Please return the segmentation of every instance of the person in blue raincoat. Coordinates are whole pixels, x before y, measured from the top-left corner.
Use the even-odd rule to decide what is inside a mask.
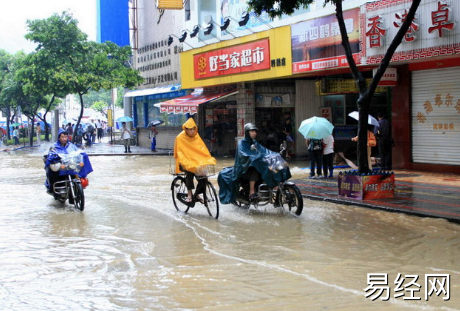
[[[256,140],[258,129],[253,123],[247,123],[244,127],[245,137],[239,141],[236,153],[234,166],[226,168],[220,172],[218,177],[219,189],[219,197],[222,204],[234,203],[239,187],[240,179],[245,178],[249,180],[249,200],[257,199],[257,194],[255,191],[255,185],[258,180],[262,180],[270,187],[275,187],[278,182],[288,180],[291,176],[288,165],[276,172],[270,169],[270,157],[279,156],[279,154],[268,149],[259,144]]]
[[[69,154],[75,151],[79,151],[78,147],[69,141],[69,137],[68,132],[63,129],[60,129],[58,135],[58,139],[54,145],[50,149],[46,156],[45,163],[45,168],[47,179],[45,185],[47,188],[48,192],[51,192],[52,186],[56,181],[60,180],[59,176],[69,175],[73,175],[75,173],[72,171],[66,171],[60,170],[56,172],[50,169],[50,164],[56,163],[60,161],[60,155],[65,154]],[[86,153],[82,153],[84,166],[80,170],[77,177],[80,178],[86,178],[87,175],[93,171],[91,164],[88,157]]]

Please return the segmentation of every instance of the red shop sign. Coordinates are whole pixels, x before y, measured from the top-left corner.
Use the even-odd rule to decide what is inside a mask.
[[[194,73],[195,79],[200,79],[219,76],[262,70],[270,68],[270,55],[269,38],[261,40],[208,52],[194,55]]]

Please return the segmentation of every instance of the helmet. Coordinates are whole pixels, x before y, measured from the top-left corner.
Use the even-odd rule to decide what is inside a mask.
[[[254,130],[258,131],[258,128],[254,125],[256,124],[251,123],[247,123],[246,125],[245,123],[244,129],[245,133],[249,131]]]
[[[86,178],[80,178],[80,181],[83,188],[86,188],[89,184],[89,180]]]

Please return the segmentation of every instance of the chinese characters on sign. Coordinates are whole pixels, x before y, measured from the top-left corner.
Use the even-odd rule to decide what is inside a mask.
[[[394,281],[394,299],[403,297],[403,300],[422,300],[422,286],[420,283],[418,275],[406,275],[402,276],[399,272]],[[450,274],[425,274],[424,283],[424,300],[428,301],[433,294],[439,297],[446,301],[450,300]],[[364,290],[366,293],[364,298],[369,298],[373,301],[379,298],[384,301],[389,301],[391,289],[388,282],[388,273],[367,273],[367,286]]]
[[[269,40],[267,39],[257,41],[231,47],[194,55],[194,71],[195,79],[199,79],[225,75],[248,72],[266,69],[270,69],[270,53]]]
[[[449,16],[449,12],[450,10],[449,5],[445,4],[440,1],[438,1],[438,8],[436,11],[432,11],[431,14],[431,21],[433,26],[428,29],[428,32],[431,33],[434,31],[437,31],[439,37],[443,37],[443,29],[450,30],[454,29],[454,23],[450,21]]]
[[[437,37],[443,37],[443,30],[453,30],[455,24],[450,20],[449,13],[449,5],[438,1],[437,4],[437,10],[431,12],[431,26],[427,30],[428,33],[437,32]],[[387,32],[385,29],[386,25],[383,23],[384,18],[383,14],[380,14],[367,18],[367,30],[365,34],[368,38],[369,48],[382,47],[381,40],[386,36]],[[420,26],[416,22],[418,18],[416,16],[405,36],[405,42],[413,42],[416,38],[415,33],[420,30]],[[398,12],[394,13],[393,27],[397,28],[401,27],[407,16],[407,9],[402,13]]]
[[[298,73],[333,68],[348,67],[348,63],[342,45],[340,30],[335,15],[327,16],[301,22],[291,25],[292,63],[292,69],[293,73]],[[346,30],[355,62],[360,63],[358,55],[359,49],[359,9],[351,9],[343,12]]]
[[[420,59],[444,55],[456,54],[460,45],[460,29],[455,25],[459,22],[460,8],[455,0],[426,0],[421,3],[414,18],[405,35],[403,41],[393,56],[392,62]],[[368,64],[375,64],[379,63],[388,47],[407,18],[411,1],[400,0],[386,1],[382,0],[368,3],[360,7],[362,11],[361,36],[361,41],[365,43],[362,50],[362,62]]]
[[[419,123],[424,123],[427,121],[427,117],[432,113],[439,107],[444,107],[448,108],[453,106],[453,102],[454,98],[449,92],[445,97],[444,102],[442,94],[436,94],[434,100],[434,105],[428,100],[425,101],[423,105],[424,112],[417,112],[416,118]],[[455,127],[454,123],[450,122],[448,123],[437,120],[432,124],[432,129],[435,131],[454,131]],[[460,99],[458,99],[455,106],[453,107],[460,115]]]

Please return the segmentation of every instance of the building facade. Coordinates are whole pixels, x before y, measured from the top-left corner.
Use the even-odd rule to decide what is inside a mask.
[[[242,136],[244,123],[255,122],[261,129],[260,139],[267,145],[275,147],[284,138],[280,131],[286,118],[291,118],[295,134],[294,153],[300,157],[307,153],[304,139],[296,130],[302,120],[314,116],[326,116],[335,126],[336,151],[354,154],[357,146],[349,140],[356,135],[357,121],[349,117],[349,113],[357,109],[358,91],[345,58],[333,5],[324,7],[321,1],[291,15],[273,21],[264,15],[246,14],[247,6],[245,1],[188,1],[185,8],[170,14],[188,14],[180,28],[168,29],[168,34],[182,40],[173,40],[183,46],[180,55],[181,90],[201,90],[200,94],[221,94],[198,104],[185,97],[181,104],[193,110],[204,137],[212,141],[215,136],[219,137],[216,149],[217,154],[232,154],[236,141]],[[455,0],[429,0],[422,2],[413,23],[393,57],[389,68],[372,101],[370,112],[374,116],[379,112],[384,112],[390,120],[395,144],[392,150],[393,168],[422,169],[450,172],[460,172],[460,114],[457,76],[460,59],[460,39],[457,25],[460,19],[460,7],[454,5]],[[392,39],[404,20],[412,0],[355,1],[344,1],[344,17],[354,59],[363,75],[370,81]],[[155,103],[165,113],[183,110],[176,102]],[[373,154],[378,157],[378,151],[374,149]]]

